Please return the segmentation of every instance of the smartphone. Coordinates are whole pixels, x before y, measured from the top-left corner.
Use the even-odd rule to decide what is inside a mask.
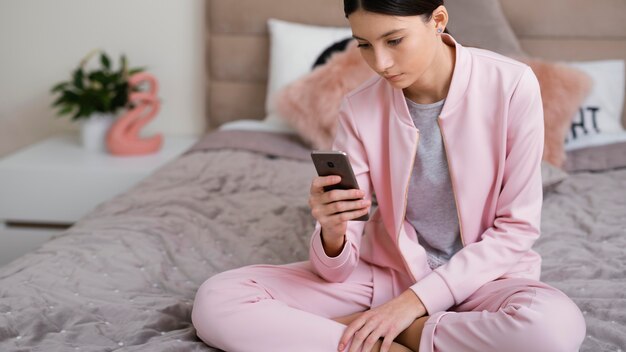
[[[312,151],[311,155],[314,165],[319,176],[324,176],[337,175],[341,177],[340,183],[323,187],[325,192],[336,189],[341,189],[345,190],[350,189],[359,189],[358,183],[355,176],[348,157],[346,153],[341,151]],[[369,217],[369,213],[351,220],[358,221],[366,221],[370,218]]]

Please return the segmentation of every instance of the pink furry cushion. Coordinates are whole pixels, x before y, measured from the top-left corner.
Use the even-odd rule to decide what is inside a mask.
[[[340,104],[343,96],[355,88],[374,74],[362,58],[355,42],[351,42],[346,51],[333,54],[327,63],[289,85],[278,93],[276,103],[279,114],[298,132],[302,139],[316,149],[327,149],[331,148],[335,133]],[[590,77],[581,71],[565,65],[534,59],[517,57],[517,60],[527,63],[533,70],[539,81],[544,111],[545,141],[543,159],[555,166],[561,168],[565,162],[564,141],[572,118],[591,89],[592,81]]]
[[[543,159],[555,166],[562,168],[566,159],[564,148],[564,141],[573,118],[592,87],[592,79],[586,73],[563,64],[553,63],[537,59],[523,58],[515,58],[526,63],[532,68],[539,82],[543,102],[545,138]]]
[[[277,93],[276,100],[276,107],[278,112],[285,121],[296,130],[302,139],[316,149],[330,149],[334,138],[341,100],[348,93],[375,74],[364,61],[357,47],[356,41],[352,41],[344,51],[333,54],[327,62],[303,77],[290,84]]]

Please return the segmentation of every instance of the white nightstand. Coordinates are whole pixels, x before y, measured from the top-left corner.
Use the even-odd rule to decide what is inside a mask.
[[[0,265],[36,247],[52,235],[70,226],[97,205],[128,189],[157,169],[181,154],[196,142],[196,137],[165,137],[163,146],[158,153],[141,156],[129,156],[119,157],[104,153],[90,152],[81,147],[78,135],[72,134],[64,134],[50,138],[19,151],[0,160]]]

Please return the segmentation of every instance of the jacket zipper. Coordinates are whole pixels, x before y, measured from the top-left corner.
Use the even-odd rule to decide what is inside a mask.
[[[464,239],[460,215],[460,211],[458,205],[457,198],[454,186],[453,174],[451,170],[447,154],[447,145],[445,137],[441,128],[440,119],[440,115],[437,120],[444,145],[444,152],[446,155],[446,161],[451,179],[451,183],[455,204],[457,215],[457,220],[459,224],[459,230],[463,247],[467,246]],[[403,215],[402,219],[404,219],[406,216],[408,197],[408,190],[410,183],[410,172],[409,175],[409,180],[407,180],[405,190],[404,204]],[[417,151],[417,147],[419,143],[419,129],[417,132],[418,141],[415,144],[413,151],[413,154],[410,171],[412,172]],[[416,280],[409,266],[404,257],[401,255],[402,260],[406,269],[408,273],[415,282]],[[396,243],[398,243],[400,234],[402,227],[403,220],[402,220],[399,227],[396,237]]]
[[[447,151],[448,150],[446,141],[445,137],[441,128],[440,120],[440,116],[438,116],[437,120],[444,145],[444,152],[446,156],[446,161],[448,168],[449,174],[451,178],[451,185],[455,203],[455,207],[457,212],[457,219],[459,226],[459,230],[463,248],[466,246],[463,234],[460,212],[458,205],[456,192],[455,191],[455,183],[453,177],[453,173],[450,166]]]
[[[413,149],[412,160],[410,169],[409,178],[406,182],[404,202],[404,206],[402,219],[400,223],[396,237],[396,243],[399,243],[400,232],[401,232],[404,219],[406,216],[408,197],[408,191],[410,183],[410,176],[412,172],[417,151],[417,147],[419,143],[419,130],[417,130],[417,140],[415,144]],[[403,255],[400,256],[408,273],[411,277],[414,282],[417,281]]]

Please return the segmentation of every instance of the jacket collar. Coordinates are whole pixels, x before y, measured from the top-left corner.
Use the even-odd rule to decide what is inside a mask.
[[[445,120],[447,116],[451,115],[465,95],[469,83],[471,72],[471,64],[472,58],[470,52],[460,44],[449,34],[443,32],[442,39],[449,46],[455,45],[455,62],[454,69],[446,101],[441,112],[441,119]],[[387,85],[393,92],[394,106],[398,115],[404,122],[410,126],[414,126],[409,114],[408,109],[402,89],[395,88],[389,84]]]

